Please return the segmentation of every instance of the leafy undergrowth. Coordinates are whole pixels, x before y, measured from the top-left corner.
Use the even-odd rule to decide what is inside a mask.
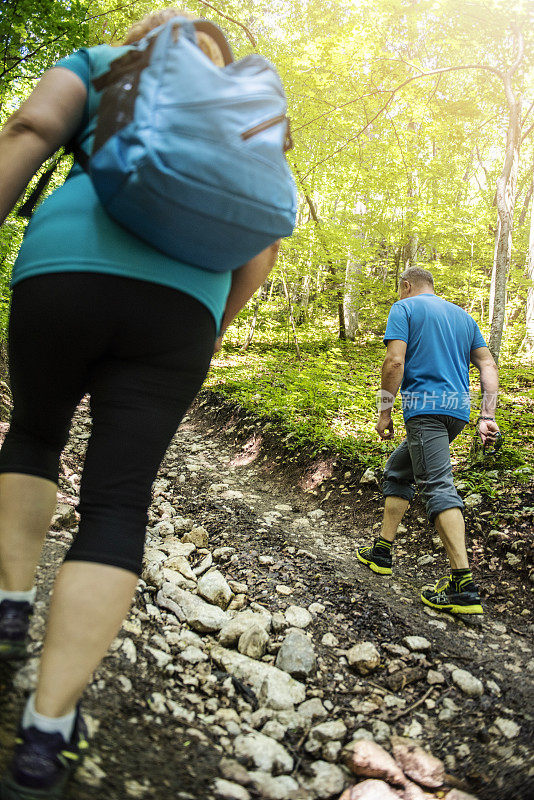
[[[399,401],[394,412],[395,438],[393,442],[381,442],[373,429],[376,421],[375,394],[379,381],[384,350],[380,337],[364,333],[360,342],[341,342],[331,336],[299,342],[300,360],[293,343],[282,344],[258,339],[245,350],[231,341],[227,341],[213,363],[205,386],[257,416],[265,425],[274,427],[287,450],[306,450],[314,456],[333,451],[357,462],[363,468],[379,469],[404,434]],[[478,402],[475,397],[469,426],[452,445],[452,457],[459,487],[463,495],[479,493],[489,498],[529,496],[528,486],[534,478],[534,368],[516,364],[501,364],[498,420],[504,437],[504,445],[498,453],[483,453],[477,442],[476,429]],[[474,369],[471,379],[471,388],[476,390],[478,374]]]

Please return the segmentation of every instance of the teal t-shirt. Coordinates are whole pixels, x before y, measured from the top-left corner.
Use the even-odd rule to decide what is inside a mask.
[[[404,420],[421,415],[448,415],[468,421],[470,414],[469,371],[471,350],[487,346],[475,320],[460,307],[433,294],[424,293],[395,302],[391,308],[384,337],[385,344],[391,340],[401,340],[407,344],[401,392]]]
[[[109,274],[151,282],[174,288],[194,297],[210,310],[219,328],[231,283],[231,272],[213,272],[183,263],[157,250],[114,222],[101,205],[90,179],[79,166],[75,164],[64,184],[53,192],[37,209],[28,225],[20,251],[13,270],[12,286],[27,278],[48,273],[67,272],[92,272]],[[67,68],[79,76],[86,86],[88,92],[82,123],[75,139],[86,151],[90,152],[101,94],[94,89],[91,82],[93,78],[107,71],[111,61],[130,48],[101,45],[90,49],[83,49],[57,62],[56,66]]]

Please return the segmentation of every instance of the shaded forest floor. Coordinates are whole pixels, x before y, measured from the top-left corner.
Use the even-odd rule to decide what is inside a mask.
[[[446,763],[448,786],[458,786],[484,800],[528,800],[533,797],[532,750],[533,721],[532,590],[524,557],[518,563],[505,557],[527,533],[525,514],[513,516],[506,543],[489,535],[488,522],[499,510],[499,500],[468,514],[469,543],[486,610],[482,627],[468,627],[453,618],[424,609],[418,599],[418,588],[444,574],[446,562],[416,503],[406,520],[406,530],[399,539],[393,578],[381,579],[355,562],[354,547],[371,540],[379,523],[382,503],[377,486],[360,484],[361,468],[340,457],[288,452],[274,428],[207,391],[187,417],[161,467],[151,524],[160,518],[163,497],[174,511],[206,529],[212,553],[222,546],[233,555],[218,567],[245,592],[246,604],[274,613],[320,601],[325,611],[314,616],[310,629],[320,668],[306,682],[307,697],[321,698],[331,718],[344,720],[348,739],[362,728],[384,743],[394,734],[413,736]],[[91,756],[70,789],[69,800],[121,799],[131,797],[188,800],[205,796],[220,770],[221,756],[232,756],[236,731],[222,728],[220,709],[234,709],[243,731],[259,725],[248,696],[241,696],[219,681],[216,667],[208,661],[182,670],[179,651],[169,648],[171,663],[163,668],[153,646],[174,631],[172,616],[157,610],[156,589],[147,582],[141,583],[131,615],[83,700],[93,730]],[[40,569],[38,613],[33,626],[33,656],[39,651],[49,590],[59,558],[70,542],[76,521],[64,509],[75,504],[85,444],[90,428],[87,409],[82,406],[64,459],[60,491],[64,514],[57,517]],[[35,659],[20,671],[0,671],[0,767],[4,766],[25,691],[32,684]],[[302,798],[329,797],[306,788],[318,756],[308,751],[300,733],[282,740],[294,760],[293,776],[298,780]],[[366,678],[347,668],[346,650],[361,640],[374,642],[381,654],[381,667]],[[469,698],[450,679],[455,666],[483,681],[484,694]],[[534,501],[531,488],[521,483],[521,495],[506,497],[511,511]],[[430,642],[426,652],[408,652],[403,637],[416,634]],[[242,777],[251,798],[265,796],[252,774]],[[159,694],[182,709],[172,716],[154,698]],[[444,680],[433,688],[428,683],[428,670],[438,671]],[[135,664],[127,657],[125,640],[130,639],[137,654]],[[196,643],[210,653],[209,635]],[[421,556],[432,556],[432,563],[417,563]]]

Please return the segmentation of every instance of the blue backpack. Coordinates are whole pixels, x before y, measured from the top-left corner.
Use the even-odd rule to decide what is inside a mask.
[[[285,93],[276,70],[268,60],[255,54],[233,63],[228,45],[217,27],[205,21],[195,23],[179,16],[153,31],[112,63],[108,72],[92,81],[96,90],[102,92],[92,154],[82,165],[89,173],[101,203],[113,219],[155,247],[183,262],[216,271],[234,270],[279,238],[292,234],[296,213],[296,187],[284,154],[290,140]],[[208,26],[208,32],[220,43],[227,66],[219,68],[196,45],[195,27]]]

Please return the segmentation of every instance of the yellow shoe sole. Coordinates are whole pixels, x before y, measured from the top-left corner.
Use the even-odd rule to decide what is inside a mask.
[[[433,603],[422,595],[420,595],[421,601],[426,605],[436,610],[460,615],[464,614],[475,615],[481,615],[484,613],[481,604],[476,604],[468,606],[462,606],[451,604],[447,606]]]
[[[362,563],[368,566],[374,572],[378,574],[385,575],[392,575],[392,569],[387,567],[381,567],[377,565],[373,562],[365,558],[358,553],[356,553],[358,560]]]

